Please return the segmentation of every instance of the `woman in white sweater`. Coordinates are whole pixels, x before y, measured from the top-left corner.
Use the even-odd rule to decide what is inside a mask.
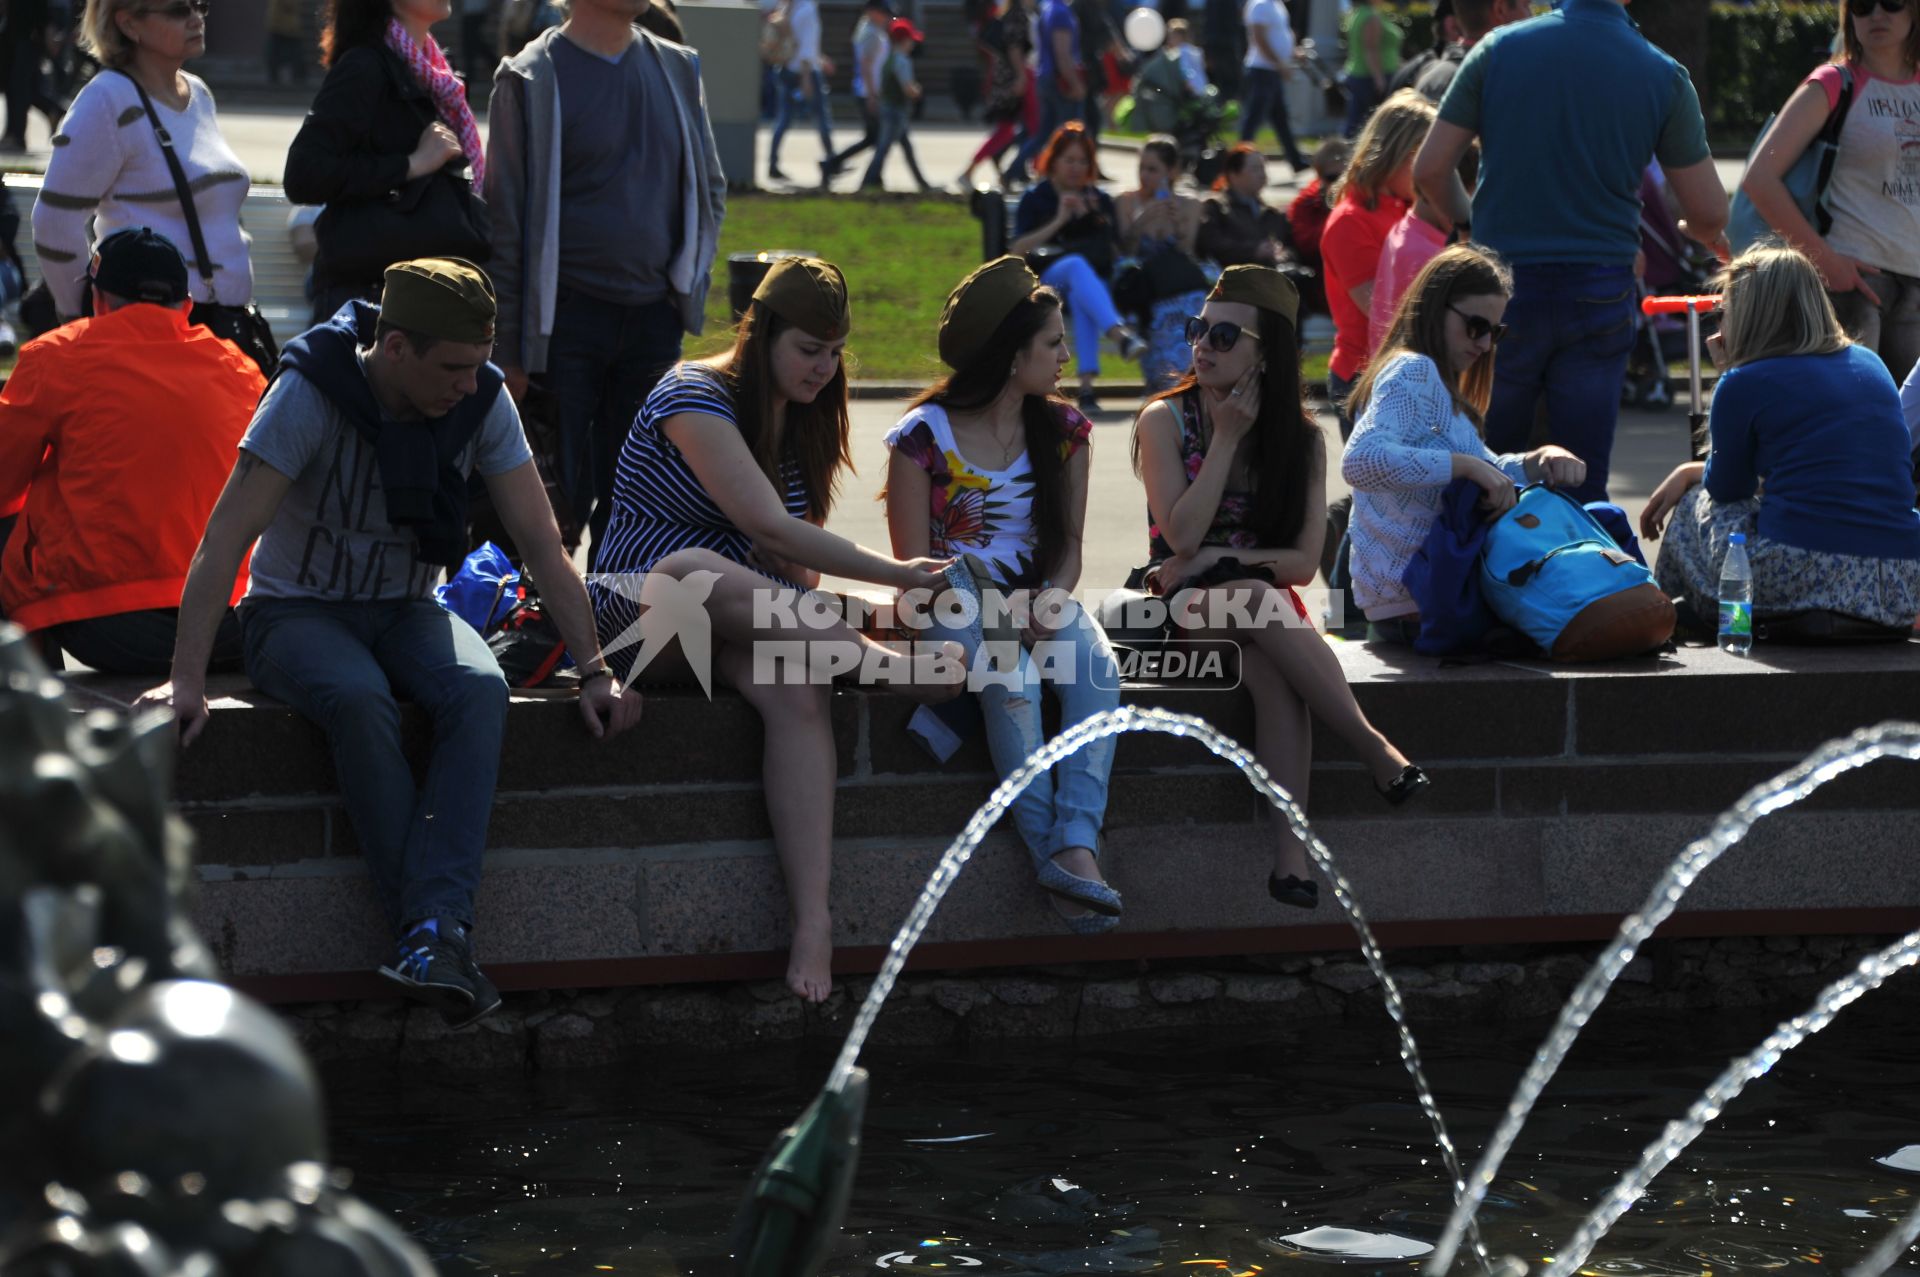
[[[35,250],[62,320],[81,315],[91,244],[128,227],[148,226],[171,240],[189,263],[194,320],[227,337],[253,296],[249,240],[238,219],[251,184],[247,172],[219,130],[213,97],[204,81],[183,70],[184,62],[205,52],[208,0],[88,0],[82,20],[81,41],[105,68],[78,93],[57,135],[32,217]],[[141,91],[170,136],[197,212],[208,259],[202,269],[177,188]]]
[[[1356,424],[1344,454],[1342,474],[1355,493],[1349,530],[1354,599],[1367,618],[1369,642],[1411,642],[1419,630],[1418,606],[1400,581],[1403,572],[1427,538],[1450,481],[1466,477],[1485,491],[1483,505],[1492,517],[1513,506],[1518,482],[1545,482],[1553,486],[1577,486],[1585,477],[1585,463],[1553,444],[1525,454],[1495,455],[1482,438],[1483,418],[1492,390],[1495,346],[1506,330],[1502,319],[1513,285],[1500,261],[1478,248],[1461,244],[1445,249],[1428,263],[1409,286],[1375,357],[1354,387],[1349,405]]]

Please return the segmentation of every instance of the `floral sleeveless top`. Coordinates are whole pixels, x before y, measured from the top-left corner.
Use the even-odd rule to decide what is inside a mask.
[[[1254,493],[1243,490],[1226,489],[1222,494],[1211,525],[1203,538],[1203,545],[1250,549],[1257,548],[1260,542],[1253,528]],[[1206,447],[1202,429],[1198,391],[1190,391],[1180,397],[1182,462],[1189,482],[1197,478],[1205,458]],[[1176,555],[1164,539],[1149,510],[1150,563],[1157,564]]]

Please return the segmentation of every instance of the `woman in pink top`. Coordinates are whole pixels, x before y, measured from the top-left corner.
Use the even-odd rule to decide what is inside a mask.
[[[1372,116],[1356,142],[1350,164],[1330,195],[1334,207],[1322,237],[1323,278],[1336,333],[1327,390],[1338,412],[1343,442],[1352,432],[1352,423],[1345,410],[1345,400],[1367,360],[1370,305],[1380,254],[1388,234],[1407,212],[1413,198],[1412,161],[1436,116],[1435,106],[1415,91],[1404,90],[1391,96]]]
[[[1913,0],[1886,7],[1887,0],[1842,0],[1839,19],[1844,61],[1819,68],[1804,81],[1780,112],[1741,185],[1768,225],[1812,260],[1830,291],[1835,310],[1851,339],[1877,352],[1898,381],[1920,361],[1920,79],[1920,27]],[[1801,213],[1782,178],[1823,129],[1849,86],[1851,93],[1825,203],[1815,226]]]

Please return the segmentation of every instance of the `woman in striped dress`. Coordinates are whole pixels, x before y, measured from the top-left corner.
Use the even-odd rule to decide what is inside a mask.
[[[940,584],[949,560],[895,560],[823,530],[839,475],[848,464],[847,381],[841,358],[849,326],[845,283],[837,267],[813,259],[782,259],[758,288],[730,351],[710,360],[680,363],[665,375],[641,409],[619,459],[611,520],[589,584],[607,657],[623,678],[692,676],[710,689],[709,672],[739,691],[764,721],[763,790],[788,891],[793,931],[786,982],[805,1001],[822,1002],[831,990],[830,860],[837,761],[829,704],[832,673],[849,672],[922,701],[946,700],[960,691],[964,673],[958,648],[949,643],[901,653],[798,605],[824,573],[929,593]],[[804,655],[804,669],[781,662]]]

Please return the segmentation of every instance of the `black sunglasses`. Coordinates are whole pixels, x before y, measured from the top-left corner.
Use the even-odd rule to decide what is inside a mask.
[[[1509,331],[1508,325],[1501,323],[1493,323],[1482,316],[1467,313],[1454,306],[1449,305],[1448,309],[1463,319],[1466,332],[1470,339],[1475,340],[1490,337],[1493,344],[1498,344]]]
[[[1209,325],[1202,317],[1187,318],[1184,328],[1184,338],[1190,346],[1197,345],[1204,337],[1213,350],[1219,353],[1226,353],[1232,350],[1242,335],[1258,342],[1259,336],[1234,323],[1224,321]]]
[[[148,7],[141,10],[142,14],[161,16],[178,21],[183,21],[191,14],[197,14],[203,18],[210,14],[212,0],[178,0],[169,5]]]
[[[1850,0],[1850,6],[1855,17],[1864,17],[1872,14],[1877,8],[1889,14],[1896,14],[1907,8],[1908,0]]]

